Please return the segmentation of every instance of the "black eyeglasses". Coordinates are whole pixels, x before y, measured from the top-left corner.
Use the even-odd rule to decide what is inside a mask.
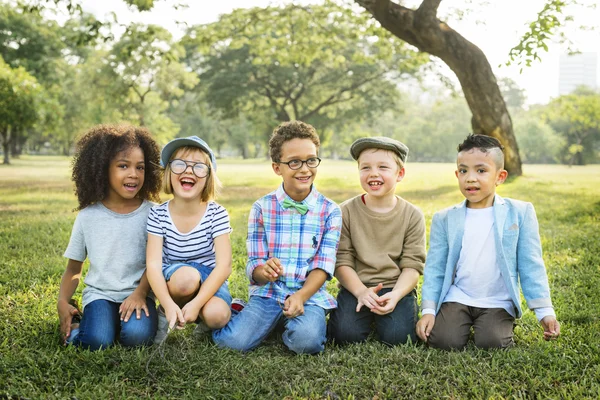
[[[210,168],[207,164],[200,162],[192,163],[194,162],[189,162],[179,159],[174,159],[169,163],[171,168],[172,172],[178,175],[182,174],[186,171],[188,167],[191,167],[193,173],[196,177],[201,178],[208,176],[210,172]]]
[[[315,168],[319,166],[321,161],[321,159],[317,157],[313,157],[305,160],[294,159],[287,162],[278,162],[281,164],[285,164],[292,170],[297,170],[301,168],[305,162],[306,164],[309,168]]]

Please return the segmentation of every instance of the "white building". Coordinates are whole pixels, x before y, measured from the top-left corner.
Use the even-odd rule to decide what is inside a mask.
[[[568,55],[561,55],[559,63],[559,95],[563,95],[571,93],[579,86],[585,86],[594,90],[598,89],[598,54],[594,52],[585,52],[580,54]]]

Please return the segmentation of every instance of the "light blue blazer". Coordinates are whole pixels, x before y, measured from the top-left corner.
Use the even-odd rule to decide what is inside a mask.
[[[493,205],[497,263],[514,305],[517,317],[521,317],[522,313],[519,289],[519,280],[528,308],[552,307],[547,276],[542,256],[539,228],[534,208],[531,203],[495,196]],[[433,217],[430,232],[430,245],[426,261],[422,291],[422,309],[435,309],[437,314],[453,281],[462,246],[466,213],[466,200],[459,204],[436,213]]]

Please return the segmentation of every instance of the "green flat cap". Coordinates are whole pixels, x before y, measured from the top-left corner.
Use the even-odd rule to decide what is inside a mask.
[[[353,158],[357,160],[361,152],[367,149],[381,149],[393,151],[395,153],[399,156],[403,163],[405,163],[409,151],[408,147],[399,141],[388,137],[366,137],[358,139],[351,144],[350,152]]]

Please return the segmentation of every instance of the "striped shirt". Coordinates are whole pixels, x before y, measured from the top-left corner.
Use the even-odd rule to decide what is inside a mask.
[[[162,258],[163,268],[173,263],[186,262],[196,262],[207,267],[214,268],[216,264],[215,258],[214,239],[222,234],[229,234],[232,230],[228,213],[224,207],[212,201],[208,202],[206,210],[198,225],[187,233],[180,233],[172,220],[169,210],[169,201],[151,208],[146,228],[149,234],[163,237],[163,254]]]
[[[335,203],[321,194],[313,187],[308,197],[301,202],[308,207],[308,212],[303,216],[295,208],[283,209],[283,202],[288,196],[281,185],[277,190],[259,199],[253,204],[249,217],[247,244],[248,258],[246,273],[250,280],[249,295],[272,298],[283,304],[286,298],[301,288],[311,270],[320,269],[326,271],[329,281],[333,276],[342,223],[342,217],[340,209]],[[252,273],[258,267],[264,265],[270,257],[278,257],[285,272],[276,281],[260,285],[252,279]],[[336,308],[336,301],[326,290],[326,282],[305,304],[316,305],[326,309]]]

